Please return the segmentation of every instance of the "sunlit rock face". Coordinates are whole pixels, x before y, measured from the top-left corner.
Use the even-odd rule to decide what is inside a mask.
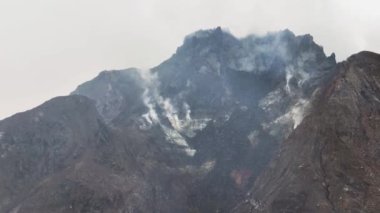
[[[105,142],[92,150],[91,154],[78,160],[75,165],[70,161],[66,163],[76,170],[68,176],[75,182],[86,186],[75,191],[75,184],[69,185],[68,197],[73,193],[83,197],[87,204],[83,205],[66,203],[61,200],[53,202],[57,209],[63,203],[76,211],[87,209],[103,212],[198,212],[229,212],[251,187],[257,177],[267,166],[278,146],[302,121],[320,87],[332,77],[336,65],[334,55],[326,57],[321,46],[314,43],[310,35],[296,36],[288,30],[268,34],[264,36],[251,35],[244,38],[237,38],[220,28],[209,30],[202,30],[185,37],[184,42],[170,58],[159,65],[148,70],[130,69],[101,72],[96,78],[81,85],[72,93],[73,97],[86,96],[92,103],[99,121],[97,129],[103,133],[94,139]],[[104,176],[104,187],[112,187],[105,191],[88,177],[82,179],[81,174],[90,174],[94,169],[98,171],[108,171],[110,176]],[[20,204],[20,212],[45,209],[44,204],[34,208],[23,207],[17,200],[2,200],[7,208],[17,209]],[[46,113],[42,110],[34,114],[34,122],[42,121]],[[9,136],[8,129],[0,129],[0,143]],[[57,190],[61,179],[55,179],[48,189]],[[91,192],[102,192],[99,196],[91,200]],[[43,198],[46,191],[42,191],[35,199]],[[97,157],[107,162],[100,165]],[[71,177],[75,172],[80,175]],[[80,113],[76,119],[81,119]],[[134,195],[128,198],[128,193]],[[36,200],[30,200],[28,205]]]

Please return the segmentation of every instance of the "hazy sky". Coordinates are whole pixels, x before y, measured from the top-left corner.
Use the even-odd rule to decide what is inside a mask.
[[[319,44],[323,45],[327,53],[335,52],[339,61],[363,49],[380,52],[380,3],[376,0],[225,0],[22,0],[0,0],[0,119],[31,108],[55,96],[68,94],[79,84],[96,76],[101,70],[118,69],[130,67],[148,68],[158,64],[171,55],[182,42],[185,35],[202,28],[213,28],[217,26],[228,28],[235,36],[242,37],[250,33],[264,34],[268,31],[275,31],[288,28],[297,34],[311,33]]]

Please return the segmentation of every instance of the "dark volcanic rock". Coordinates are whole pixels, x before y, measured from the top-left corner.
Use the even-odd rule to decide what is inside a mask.
[[[371,212],[378,212],[380,208],[380,162],[379,158],[380,148],[379,144],[380,136],[379,131],[380,109],[380,55],[368,52],[362,52],[352,56],[346,61],[339,65],[337,75],[314,103],[312,112],[290,136],[288,140],[284,143],[276,159],[267,171],[260,176],[254,186],[250,195],[237,207],[235,212]]]
[[[158,90],[161,97],[168,99],[177,110],[179,114],[185,114],[181,109],[187,104],[193,118],[206,118],[211,120],[204,129],[198,132],[195,136],[188,139],[188,143],[197,151],[194,157],[194,161],[199,164],[209,161],[215,162],[214,168],[205,178],[195,182],[189,200],[190,206],[194,206],[200,212],[227,211],[239,200],[243,197],[250,185],[266,166],[277,146],[298,124],[307,111],[309,101],[313,98],[313,93],[333,75],[335,66],[335,56],[326,57],[321,47],[314,43],[311,35],[296,36],[291,32],[286,30],[260,37],[254,36],[238,39],[218,28],[213,30],[199,31],[187,37],[183,44],[171,58],[152,70],[157,76],[159,83]]]
[[[33,110],[19,114],[0,122],[0,212],[148,212],[230,212],[245,196],[252,187],[255,180],[267,166],[281,142],[299,125],[319,90],[334,74],[336,64],[334,55],[327,57],[320,46],[315,43],[310,35],[297,36],[287,30],[260,36],[253,35],[239,39],[217,27],[211,30],[202,30],[188,36],[172,57],[148,71],[133,69],[101,72],[96,78],[79,86],[70,96],[54,99]],[[307,200],[303,193],[291,200]]]
[[[144,90],[143,80],[137,69],[132,68],[126,70],[104,71],[99,74],[96,78],[80,85],[72,94],[83,95],[88,97],[96,101],[96,106],[99,112],[107,123],[108,123],[119,117],[129,117],[143,106],[142,95],[145,89]]]
[[[0,152],[0,212],[36,213],[55,212],[187,212],[185,186],[187,180],[195,174],[200,176],[202,171],[194,169],[184,170],[175,158],[176,151],[168,152],[170,146],[159,144],[166,140],[161,138],[159,134],[148,134],[132,127],[127,127],[120,131],[106,126],[96,109],[95,102],[83,96],[73,95],[72,96],[55,98],[32,110],[16,115],[4,120],[0,124],[1,141]]]
[[[94,145],[98,134],[102,134],[99,130],[102,122],[95,107],[90,99],[82,96],[71,96],[69,97],[59,97],[49,101],[39,107],[27,112],[17,114],[7,119],[3,120],[0,124],[1,139],[0,180],[0,212],[7,212],[19,202],[22,202],[30,197],[32,192],[37,189],[40,182],[52,175],[58,174],[69,167],[73,162],[82,157],[88,148]]]

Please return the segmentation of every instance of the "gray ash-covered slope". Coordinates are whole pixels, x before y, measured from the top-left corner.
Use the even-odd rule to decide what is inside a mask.
[[[380,55],[368,52],[362,52],[352,56],[346,61],[339,65],[337,74],[320,96],[313,104],[313,110],[283,144],[278,156],[270,168],[259,177],[252,190],[252,195],[248,196],[245,201],[238,205],[235,212],[342,212],[366,212],[371,213],[379,212],[380,206],[380,159],[379,133],[380,115]]]
[[[73,96],[71,97],[56,98],[30,111],[17,114],[9,118],[4,120],[0,123],[1,141],[1,151],[0,168],[1,172],[0,191],[0,212],[10,212],[10,210],[31,197],[31,193],[38,188],[38,184],[47,177],[58,173],[66,168],[79,156],[84,153],[88,146],[90,141],[96,141],[96,134],[101,134],[100,128],[101,122],[100,117],[88,98]]]
[[[220,29],[198,31],[186,38],[184,43],[171,58],[150,70],[132,69],[102,72],[94,79],[81,85],[69,96],[54,99],[33,110],[15,115],[0,122],[0,212],[212,212],[228,212],[241,201],[256,179],[266,167],[278,145],[285,139],[302,120],[319,88],[333,76],[336,64],[334,56],[326,57],[321,46],[314,43],[311,35],[297,36],[287,30],[262,36],[250,36],[240,39]]]
[[[195,175],[200,176],[203,171],[194,169],[183,170],[177,159],[173,159],[175,152],[165,153],[165,144],[160,144],[160,135],[141,134],[132,127],[125,128],[122,132],[107,127],[96,109],[94,101],[82,96],[73,95],[55,98],[32,110],[18,114],[2,121],[0,125],[1,140],[0,159],[0,212],[28,213],[77,212],[187,212],[187,207],[184,195],[185,181]]]
[[[135,114],[140,114],[135,110],[140,110],[143,103],[141,98],[144,91],[144,86],[142,83],[142,78],[138,70],[134,68],[117,71],[103,71],[94,79],[79,86],[73,93],[78,94],[82,94],[96,101],[96,106],[99,112],[107,123],[111,122],[114,119],[120,117],[129,117]]]

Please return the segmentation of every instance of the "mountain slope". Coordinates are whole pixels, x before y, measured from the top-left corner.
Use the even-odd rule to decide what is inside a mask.
[[[50,176],[65,170],[69,165],[84,154],[86,149],[92,142],[96,140],[96,135],[100,133],[99,129],[101,121],[95,108],[91,100],[85,97],[73,96],[69,97],[62,97],[56,98],[47,102],[43,105],[27,112],[17,114],[9,118],[4,120],[0,123],[1,141],[1,158],[0,160],[1,180],[0,200],[1,198],[0,212],[7,212],[15,201],[21,202],[29,197],[32,190],[38,186],[39,182]]]
[[[380,163],[379,159],[380,147],[378,142],[380,138],[379,130],[380,108],[380,55],[368,52],[362,52],[350,57],[347,61],[340,64],[337,75],[313,105],[313,110],[283,144],[277,158],[266,172],[260,176],[251,191],[252,195],[248,196],[245,201],[238,206],[235,212],[377,212],[380,208],[380,190],[379,185]]]
[[[121,106],[109,122],[114,128],[123,129],[129,126],[136,126],[145,134],[154,134],[163,135],[169,144],[175,144],[184,154],[176,159],[190,166],[200,167],[207,164],[213,165],[212,170],[203,178],[195,179],[189,193],[188,205],[194,207],[195,211],[227,211],[243,196],[250,185],[266,166],[280,142],[288,136],[302,119],[315,92],[334,74],[335,62],[334,55],[326,58],[322,47],[314,43],[310,35],[296,36],[288,30],[273,33],[260,37],[254,35],[239,39],[219,28],[209,30],[201,30],[186,37],[182,46],[178,48],[175,54],[163,63],[149,71],[139,71],[141,78],[135,77],[136,70],[105,72],[72,93],[84,95],[96,100],[98,106]],[[128,90],[140,92],[138,94],[123,96]],[[114,100],[121,100],[127,105],[113,104]],[[119,113],[132,108],[134,113]],[[113,80],[115,75],[124,88]],[[124,101],[130,97],[135,97],[134,101]],[[91,85],[90,91],[81,89]],[[106,87],[114,88],[111,93]],[[97,91],[95,97],[92,91]]]
[[[0,125],[0,157],[0,212],[28,213],[69,212],[117,212],[121,211],[138,212],[186,212],[188,208],[186,204],[185,192],[187,180],[196,175],[200,177],[204,172],[204,168],[184,168],[176,156],[176,151],[169,151],[172,147],[158,134],[143,134],[133,127],[128,127],[121,131],[108,127],[97,111],[94,101],[83,96],[73,95],[53,99],[32,110],[18,114],[2,121]]]
[[[131,69],[115,71],[103,71],[94,79],[80,85],[72,94],[83,95],[88,97],[96,101],[96,106],[99,112],[107,123],[119,117],[128,117],[135,112],[133,111],[139,109],[143,103],[141,98],[144,91],[143,79],[137,69],[131,68]]]
[[[195,32],[187,37],[172,57],[150,70],[128,69],[101,72],[97,77],[79,86],[70,96],[54,99],[32,110],[7,119],[0,122],[0,143],[3,150],[0,161],[0,188],[0,210],[22,213],[27,212],[230,212],[245,196],[257,178],[267,166],[279,146],[303,120],[318,92],[335,74],[336,63],[334,55],[326,57],[322,47],[315,43],[310,35],[295,36],[289,29],[261,36],[250,35],[244,38],[237,38],[219,28]],[[20,185],[21,189],[8,187]],[[23,175],[17,175],[20,169]]]

